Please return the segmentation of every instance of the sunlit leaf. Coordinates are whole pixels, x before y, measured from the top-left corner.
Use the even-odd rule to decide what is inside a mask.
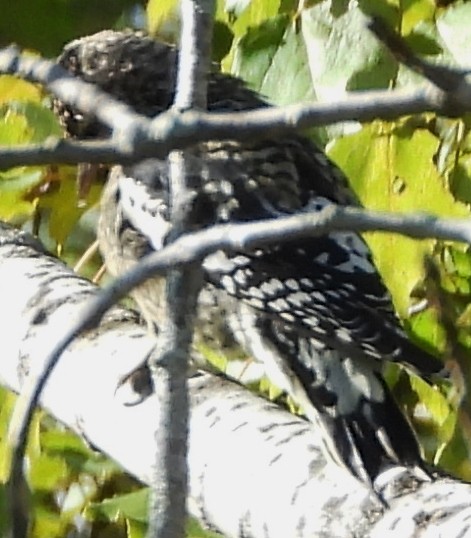
[[[354,2],[349,2],[351,9],[331,9],[329,2],[321,2],[302,13],[302,28],[309,60],[311,75],[316,93],[321,100],[333,101],[343,95],[346,89],[353,90],[368,88],[388,88],[397,71],[397,66],[383,46],[378,41],[365,27],[366,20],[364,14],[358,9],[353,8]],[[386,9],[390,10],[384,2],[376,2],[375,12],[382,6]]]
[[[61,179],[57,186],[58,188],[40,198],[37,206],[42,209],[48,209],[51,211],[49,221],[49,232],[51,236],[59,245],[63,245],[76,225],[79,219],[85,211],[91,207],[98,201],[101,191],[101,186],[96,184],[92,185],[85,201],[79,199],[76,181],[76,169],[72,167],[61,167],[59,173]]]
[[[0,75],[0,106],[9,101],[20,101],[22,100],[39,102],[42,92],[38,86],[23,80],[19,78],[8,75]]]
[[[443,41],[458,65],[469,65],[469,60],[471,56],[471,5],[468,1],[448,7],[437,19],[436,24],[438,32]]]
[[[365,127],[359,132],[336,141],[329,153],[346,173],[364,205],[371,209],[399,212],[424,211],[440,216],[469,216],[469,210],[462,204],[454,200],[433,164],[439,141],[425,129],[412,129],[405,125],[401,126],[380,122],[376,122]],[[423,255],[431,250],[435,241],[417,241],[393,234],[367,233],[367,239],[373,250],[377,264],[395,300],[399,311],[404,317],[410,304],[410,294],[423,275]]]
[[[66,465],[63,459],[58,457],[52,457],[46,454],[41,454],[36,457],[32,463],[29,476],[32,485],[35,489],[48,490],[55,490],[62,479],[63,481],[67,475],[67,470]]]
[[[180,27],[180,4],[179,0],[149,0],[146,7],[147,19],[147,30],[153,35],[157,35],[173,42],[178,42],[178,38]]]
[[[447,399],[445,394],[444,394],[436,387],[431,385],[417,376],[411,376],[410,382],[413,390],[418,395],[419,399],[426,407],[432,418],[439,426],[445,423],[451,412],[453,412]]]
[[[435,13],[436,6],[434,0],[401,0],[400,4],[400,8],[402,12],[401,25],[401,30],[404,35],[410,35],[410,33],[417,25],[426,21],[433,20]]]
[[[87,507],[86,511],[87,517],[94,516],[103,517],[110,521],[114,521],[117,517],[122,517],[142,522],[147,522],[147,514],[149,490],[146,487],[137,491],[121,495],[117,495],[112,498],[106,499],[98,503],[92,503]]]
[[[261,88],[264,79],[271,65],[274,56],[279,48],[282,44],[284,34],[287,28],[288,20],[285,16],[277,16],[263,23],[256,27],[250,28],[238,44],[232,69],[234,74],[244,79],[248,85],[257,90]]]

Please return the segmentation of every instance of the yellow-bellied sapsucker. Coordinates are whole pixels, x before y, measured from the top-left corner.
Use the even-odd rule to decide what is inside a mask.
[[[397,406],[380,372],[383,361],[399,362],[424,378],[441,371],[442,363],[409,341],[394,312],[389,294],[375,268],[368,247],[355,232],[336,233],[292,240],[249,252],[231,253],[217,252],[204,260],[205,284],[199,303],[199,327],[202,332],[220,331],[231,335],[247,352],[264,365],[267,375],[300,404],[309,419],[322,428],[327,453],[338,463],[347,467],[357,478],[370,484],[389,461],[420,469],[422,462],[419,446],[410,425]],[[201,143],[191,149],[189,180],[197,193],[194,211],[200,226],[231,222],[249,222],[323,208],[330,203],[359,205],[340,170],[306,137],[288,134],[270,139],[243,142],[230,140]],[[77,76],[100,87],[146,116],[154,116],[172,105],[176,75],[177,49],[131,32],[107,31],[69,43],[58,62]],[[110,273],[120,274],[148,252],[161,249],[170,228],[169,216],[168,171],[166,160],[150,159],[133,166],[114,166],[104,193],[98,235],[103,255]],[[209,111],[241,111],[270,106],[257,94],[247,89],[240,79],[215,72],[209,75],[208,104]],[[82,138],[106,136],[106,129],[91,117],[86,117],[60,102],[55,106],[71,136]],[[149,324],[159,321],[160,281],[152,280],[133,293]]]

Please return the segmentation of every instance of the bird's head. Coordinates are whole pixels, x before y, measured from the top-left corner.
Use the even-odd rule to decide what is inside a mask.
[[[130,31],[119,31],[107,30],[75,40],[65,46],[58,60],[59,64],[73,74],[85,81],[94,84],[117,99],[129,105],[139,113],[148,116],[153,116],[169,108],[173,100],[176,74],[177,51],[175,47],[154,40],[143,34]],[[92,138],[106,136],[108,132],[92,118],[85,116],[79,111],[55,99],[54,107],[69,135],[80,138]]]
[[[158,41],[140,32],[106,30],[101,32],[75,40],[65,46],[57,61],[65,69],[87,82],[94,84],[117,99],[132,107],[135,111],[151,118],[171,106],[174,98],[177,74],[178,48]],[[246,88],[242,80],[226,74],[219,73],[217,64],[213,64],[208,80],[208,109],[221,112],[226,111],[248,110],[268,106],[260,96]],[[92,138],[108,136],[109,132],[94,119],[55,99],[54,107],[69,135],[78,138]]]

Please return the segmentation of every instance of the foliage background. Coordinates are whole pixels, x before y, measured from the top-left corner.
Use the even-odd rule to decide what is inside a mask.
[[[471,3],[463,1],[415,0],[263,0],[218,0],[213,59],[220,62],[223,70],[238,75],[270,101],[279,105],[310,99],[335,101],[349,91],[375,88],[392,89],[421,84],[420,79],[401,66],[364,28],[363,14],[377,13],[401,33],[416,53],[448,65],[471,65]],[[377,121],[363,125],[352,122],[308,132],[344,170],[363,203],[370,208],[397,211],[425,211],[444,216],[468,216],[471,199],[471,154],[470,117],[442,119],[430,113],[389,122]],[[33,536],[55,537],[74,530],[85,536],[142,536],[145,529],[146,492],[131,478],[42,413],[37,413],[28,452],[32,464],[30,480],[35,488],[36,525]],[[462,376],[467,387],[471,341],[471,260],[468,247],[433,241],[415,241],[394,235],[374,233],[367,236],[379,268],[392,293],[399,314],[412,337],[447,360],[456,378]],[[178,39],[177,0],[150,0],[148,4],[131,0],[22,0],[1,0],[0,46],[13,41],[35,53],[54,57],[70,39],[108,27],[142,27],[171,42]],[[98,180],[87,193],[78,191],[74,167],[59,166],[23,167],[0,171],[0,218],[28,228],[70,263],[75,263],[94,238],[93,229],[101,184]],[[471,480],[469,431],[464,426],[470,410],[464,391],[445,386],[435,388],[392,367],[387,374],[396,396],[416,425],[427,459],[454,474]],[[0,145],[25,144],[63,135],[62,130],[49,108],[49,98],[43,89],[8,76],[0,76]],[[4,439],[14,396],[4,391],[0,393],[0,440]],[[438,276],[424,270],[425,253],[438,264]],[[101,263],[97,255],[82,270],[88,277],[94,274]],[[425,297],[431,306],[411,316],[410,309]],[[188,536],[208,536],[191,521]],[[0,456],[6,452],[4,441],[0,441]],[[5,479],[7,469],[0,469],[0,478]]]

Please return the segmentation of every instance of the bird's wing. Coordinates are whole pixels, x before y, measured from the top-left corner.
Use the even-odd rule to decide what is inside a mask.
[[[358,234],[351,232],[336,232],[326,235],[285,242],[252,252],[236,253],[217,252],[206,259],[204,265],[208,281],[256,309],[307,336],[311,336],[350,356],[366,356],[376,360],[387,360],[402,363],[424,376],[439,372],[443,366],[441,362],[409,341],[394,312],[390,295],[373,263],[370,250]],[[202,176],[202,196],[207,198],[205,217],[211,222],[243,222],[288,215],[298,211],[319,211],[333,202],[323,196],[302,198],[304,192],[292,178],[293,171],[288,167],[277,177],[264,161],[254,165],[263,181],[253,182],[251,178],[255,171],[243,166],[244,160],[237,156],[227,160],[228,147],[219,145],[221,155],[210,160],[192,156],[197,173]],[[121,202],[123,214],[149,241],[156,250],[161,249],[169,229],[168,216],[161,208],[167,209],[167,168],[163,161],[151,160],[132,167],[125,167],[120,182]],[[273,161],[275,151],[283,151],[276,146],[270,156]]]
[[[440,361],[411,343],[404,332],[393,310],[389,294],[370,259],[369,252],[360,238],[352,233],[344,233],[286,243],[263,250],[235,255],[219,252],[209,257],[204,264],[208,280],[231,295],[246,302],[256,309],[305,336],[311,336],[350,357],[366,356],[376,360],[388,360],[405,364],[417,372],[426,375],[438,372],[444,367]]]

